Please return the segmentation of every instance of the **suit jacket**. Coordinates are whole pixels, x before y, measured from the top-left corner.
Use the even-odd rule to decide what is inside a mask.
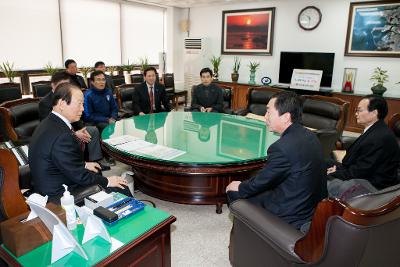
[[[375,123],[352,144],[348,149],[345,156],[342,161],[342,164],[337,164],[337,169],[335,173],[330,174],[330,176],[343,180],[356,179],[367,179],[372,185],[378,189],[382,189],[394,185],[398,183],[397,176],[397,171],[399,164],[400,154],[400,150],[393,132],[389,129],[383,120],[380,120]]]
[[[281,138],[269,147],[267,153],[267,161],[262,170],[257,173],[257,175],[241,183],[239,187],[239,192],[240,198],[250,198],[252,202],[263,207],[283,220],[299,229],[305,223],[311,220],[315,208],[320,200],[327,196],[327,191],[326,168],[323,159],[323,154],[322,147],[316,135],[296,122],[282,133]]]
[[[113,94],[117,93],[116,92],[116,90],[112,77],[109,75],[105,74],[106,83],[106,87],[104,88],[108,88],[111,89]]]
[[[79,87],[80,88],[88,89],[87,88],[87,87],[83,77],[76,74],[74,75],[68,74],[70,77],[70,82],[75,85]]]
[[[57,116],[52,113],[46,119],[41,122],[34,132],[29,148],[29,163],[32,176],[32,182],[34,191],[42,195],[48,195],[50,200],[58,200],[62,195],[64,191],[62,184],[67,184],[71,192],[80,186],[87,186],[97,184],[107,188],[108,180],[101,175],[85,169],[85,164],[80,146],[74,134],[65,123]]]
[[[215,84],[211,83],[208,87],[201,84],[198,85],[193,88],[192,97],[191,109],[194,111],[200,111],[201,107],[207,108],[211,107],[213,112],[217,112],[224,113],[223,106],[223,93],[222,89]]]
[[[132,97],[133,103],[133,110],[136,115],[142,112],[146,114],[150,113],[150,99],[146,82],[143,82],[135,87],[134,93]],[[155,108],[154,113],[162,112],[171,110],[168,98],[166,94],[165,87],[162,85],[156,82],[153,89],[154,94],[154,98]]]
[[[47,95],[42,98],[39,103],[39,117],[40,121],[44,120],[51,112],[53,107],[52,104],[53,93],[51,90]],[[85,125],[81,119],[80,121],[79,121],[72,123],[72,125],[75,131],[82,129]]]

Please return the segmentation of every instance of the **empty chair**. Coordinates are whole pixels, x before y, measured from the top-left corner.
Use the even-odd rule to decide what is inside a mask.
[[[125,84],[125,77],[123,75],[120,75],[116,76],[111,76],[112,79],[115,86],[119,86]]]
[[[32,92],[34,97],[43,97],[49,93],[52,90],[51,83],[50,81],[39,81],[37,82],[33,82],[31,83],[32,87]]]
[[[8,138],[12,140],[15,144],[25,144],[29,143],[31,137],[35,129],[40,122],[39,117],[39,98],[27,98],[25,99],[20,99],[4,102],[0,107],[0,115],[4,123],[5,132]]]
[[[125,84],[116,87],[117,102],[119,107],[119,117],[121,117],[125,118],[130,117],[134,115],[133,106],[132,107],[133,101],[133,96],[135,89],[134,85],[132,84]]]
[[[144,79],[143,74],[132,74],[131,77],[131,83],[134,84],[139,84],[144,82]]]
[[[3,83],[1,84],[0,85],[0,104],[4,103],[2,102],[13,100],[22,98],[22,94],[21,90],[20,85],[19,83]]]
[[[230,260],[233,267],[247,266],[382,266],[399,266],[400,256],[397,247],[400,241],[400,235],[396,234],[400,231],[400,192],[399,185],[376,192],[356,197],[346,203],[331,199],[322,200],[318,205],[313,217],[310,229],[306,235],[302,233],[267,211],[252,204],[247,200],[240,200],[233,203],[230,207],[233,217],[233,225],[230,242]]]
[[[163,74],[163,80],[167,95],[168,94],[173,94],[175,90],[174,78],[174,74],[172,73],[167,73]]]
[[[247,94],[247,107],[245,108],[240,109],[234,112],[238,115],[246,116],[249,113],[256,114],[254,115],[264,116],[266,112],[266,106],[270,99],[275,93],[283,91],[284,90],[273,88],[267,87],[269,88],[249,88]]]
[[[390,129],[392,129],[396,137],[399,144],[400,146],[400,114],[398,113],[397,113],[393,115],[389,121],[388,125]]]

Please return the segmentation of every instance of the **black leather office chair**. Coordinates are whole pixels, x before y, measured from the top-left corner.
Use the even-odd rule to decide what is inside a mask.
[[[223,102],[224,108],[223,106],[224,112],[224,113],[229,114],[233,114],[232,106],[233,98],[233,92],[232,87],[224,85],[219,85],[223,91]]]
[[[22,98],[22,94],[21,90],[20,85],[19,83],[3,83],[1,84],[0,85],[0,104],[4,103],[2,102],[13,100]]]
[[[270,99],[275,93],[283,91],[283,90],[275,88],[265,87],[261,87],[259,88],[249,88],[247,94],[246,99],[247,97],[247,107],[235,111],[235,114],[245,116],[249,113],[256,114],[254,115],[264,116],[266,112],[266,106]]]
[[[230,242],[230,260],[233,267],[249,266],[326,266],[398,266],[400,261],[400,254],[397,249],[400,242],[400,234],[394,234],[400,232],[400,190],[398,185],[377,192],[353,198],[346,203],[331,199],[326,199],[320,202],[313,217],[310,229],[306,235],[292,227],[282,220],[263,209],[252,204],[247,200],[239,200],[231,204],[230,209],[233,215],[233,225]]]
[[[25,144],[29,143],[31,137],[35,129],[40,122],[39,117],[39,98],[27,98],[25,99],[20,99],[4,102],[0,107],[0,115],[4,123],[5,132],[8,138],[12,140],[15,144]]]
[[[50,81],[40,81],[36,82],[31,82],[32,88],[33,97],[43,97],[45,96],[52,90],[51,83]]]
[[[133,84],[125,84],[123,85],[117,86],[116,89],[117,100],[119,108],[119,117],[121,117],[125,118],[133,116],[134,114],[132,103],[133,93],[134,95],[135,88]]]
[[[131,83],[134,84],[139,84],[144,82],[144,79],[143,74],[131,74]]]
[[[119,86],[125,84],[125,77],[122,75],[119,75],[115,76],[111,76],[112,79],[115,86]]]

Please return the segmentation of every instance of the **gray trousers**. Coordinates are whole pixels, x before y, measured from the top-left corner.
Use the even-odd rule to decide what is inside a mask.
[[[370,193],[378,191],[368,180],[362,179],[358,179],[342,180],[328,176],[327,186],[328,192],[329,197],[341,199],[341,200],[345,201],[359,195]]]
[[[88,158],[90,162],[100,161],[103,157],[100,144],[100,135],[98,130],[97,127],[93,126],[86,126],[86,129],[91,136],[91,141],[85,145],[87,145],[88,154],[89,158]]]

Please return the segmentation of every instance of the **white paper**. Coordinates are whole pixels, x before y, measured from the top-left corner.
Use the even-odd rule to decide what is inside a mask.
[[[123,244],[122,242],[112,237],[111,238],[111,244],[110,253],[114,252],[116,250],[122,246]]]
[[[77,212],[80,219],[80,220],[85,227],[86,225],[87,219],[89,216],[89,215],[93,214],[93,211],[85,206],[81,207],[79,207],[75,205],[75,209]]]
[[[45,207],[47,203],[48,199],[48,197],[47,195],[44,197],[39,194],[35,193],[34,193],[30,195],[27,200],[31,202],[35,203],[43,207]],[[37,217],[37,214],[32,210],[29,215],[27,219],[25,220],[27,221],[31,220]]]
[[[127,151],[128,152],[133,152],[137,150],[145,147],[154,145],[154,144],[147,142],[143,140],[134,140],[136,141],[132,141],[119,145],[117,145],[116,148]]]
[[[111,240],[110,236],[102,221],[94,215],[89,215],[86,222],[84,234],[83,238],[82,243],[83,244],[97,236],[101,237],[105,240],[110,243],[112,243]]]
[[[52,264],[61,258],[68,254],[74,250],[74,244],[69,239],[65,237],[61,229],[60,228],[60,224],[58,224],[54,226],[53,231],[52,250],[51,261]]]
[[[111,138],[104,140],[103,141],[113,146],[119,145],[133,141],[139,139],[133,136],[128,135],[124,135],[122,136]]]
[[[323,71],[319,70],[296,69],[295,69],[294,68],[292,75],[290,87],[292,88],[299,89],[310,90],[319,91],[322,77]]]
[[[139,149],[136,150],[136,152],[147,155],[150,155],[156,158],[162,159],[165,160],[169,160],[179,156],[186,153],[187,152],[183,151],[163,146],[159,145],[152,145],[154,146],[149,146]]]

